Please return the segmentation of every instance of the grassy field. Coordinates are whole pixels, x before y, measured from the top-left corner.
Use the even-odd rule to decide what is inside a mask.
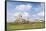
[[[22,29],[20,30],[25,29],[39,29],[44,28],[44,23],[42,22],[35,22],[37,23],[29,24],[15,24],[7,23],[7,30],[19,30]]]

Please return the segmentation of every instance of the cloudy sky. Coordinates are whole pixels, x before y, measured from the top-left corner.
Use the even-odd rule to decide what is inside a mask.
[[[44,17],[44,3],[36,2],[12,2],[8,1],[7,4],[7,21],[10,22],[12,21],[12,23],[15,19],[17,15],[22,14],[22,17],[25,18],[38,19],[43,19]]]

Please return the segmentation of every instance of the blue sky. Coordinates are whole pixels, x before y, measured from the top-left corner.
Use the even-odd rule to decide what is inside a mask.
[[[24,18],[28,18],[37,19],[43,19],[44,15],[44,3],[36,2],[12,2],[8,1],[7,4],[7,20],[10,21],[14,21],[16,17],[15,16],[20,14],[21,13]]]

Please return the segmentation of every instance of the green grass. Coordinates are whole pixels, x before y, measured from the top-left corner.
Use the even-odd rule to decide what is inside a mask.
[[[43,22],[35,22],[37,23],[29,24],[9,24],[8,22],[7,26],[7,30],[19,30],[22,29],[20,30],[25,29],[40,29],[45,27]]]

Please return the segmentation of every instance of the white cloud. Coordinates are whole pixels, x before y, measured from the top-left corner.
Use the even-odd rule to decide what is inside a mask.
[[[15,17],[13,16],[8,18],[7,17],[7,22],[14,22],[15,21]]]
[[[21,13],[22,16],[22,18],[26,18],[29,17],[29,13],[25,12],[22,13],[23,12],[17,12],[13,15],[15,16],[19,16]]]
[[[44,11],[41,12],[33,15],[32,16],[36,19],[44,19]]]
[[[37,14],[39,16],[44,16],[44,11]]]
[[[21,14],[21,12],[17,12],[13,14],[15,15],[13,16],[19,16],[17,15]]]
[[[32,6],[28,4],[29,5],[20,5],[16,6],[16,8],[14,9],[19,10],[29,10],[33,7]]]
[[[23,16],[28,16],[29,15],[26,11],[25,13],[24,11]]]
[[[29,13],[25,12],[24,12],[22,17],[24,18],[28,18],[30,16]]]

